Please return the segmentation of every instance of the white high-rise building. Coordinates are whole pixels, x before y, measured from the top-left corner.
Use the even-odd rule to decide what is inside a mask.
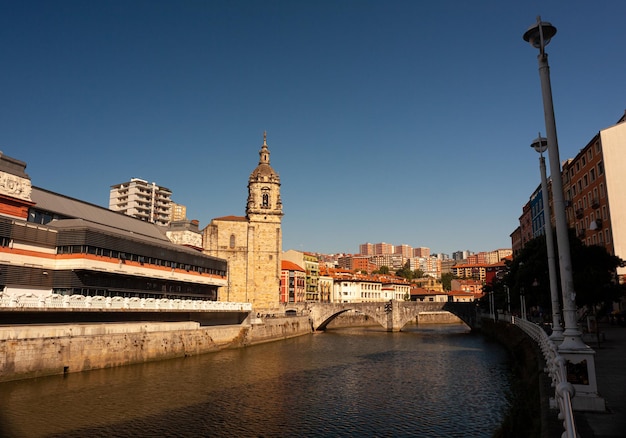
[[[157,225],[167,226],[170,221],[172,205],[171,197],[172,193],[169,189],[157,185],[138,178],[133,178],[128,182],[111,186],[109,205],[109,209],[120,212]]]

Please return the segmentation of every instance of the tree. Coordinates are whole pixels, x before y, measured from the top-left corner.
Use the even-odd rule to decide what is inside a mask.
[[[456,277],[451,273],[443,273],[441,276],[441,282],[444,290],[447,291],[451,291],[452,287],[451,284],[452,280]]]
[[[375,274],[381,274],[385,275],[389,274],[389,267],[385,266],[381,266],[378,270],[373,272]]]
[[[590,309],[594,309],[599,305],[618,300],[624,294],[625,286],[619,285],[615,278],[617,267],[624,266],[624,261],[618,257],[609,254],[604,247],[596,245],[584,245],[575,235],[571,229],[569,235],[573,279],[576,296],[576,303],[578,307],[586,306]],[[524,295],[527,307],[540,306],[546,309],[551,308],[546,241],[545,236],[541,236],[528,242],[511,263],[505,281],[510,288],[513,302],[518,302],[520,296]],[[555,259],[557,263],[557,279],[558,277],[558,248],[555,248]],[[559,299],[561,299],[561,290],[559,284]]]
[[[407,261],[404,266],[400,269],[396,271],[395,275],[399,277],[402,277],[410,281],[413,277],[413,271],[411,271],[410,267],[410,263]]]
[[[421,278],[425,277],[425,275],[424,271],[420,270],[421,269],[417,269],[413,271],[413,278]]]

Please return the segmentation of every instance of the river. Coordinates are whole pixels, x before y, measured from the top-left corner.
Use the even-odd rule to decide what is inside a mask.
[[[511,378],[505,349],[480,336],[467,333],[463,325],[406,326],[400,333],[389,333],[378,327],[345,328],[249,347],[172,360],[0,384],[0,434],[4,437],[294,437],[490,437],[502,422],[508,405],[507,395]]]

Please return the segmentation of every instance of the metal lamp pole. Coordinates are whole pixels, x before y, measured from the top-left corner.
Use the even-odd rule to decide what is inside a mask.
[[[563,340],[563,331],[560,319],[560,308],[557,277],[555,259],[554,245],[550,215],[549,196],[547,186],[547,181],[545,160],[543,153],[548,149],[548,141],[539,134],[538,138],[530,145],[540,154],[540,165],[542,196],[543,206],[544,228],[546,239],[550,289],[552,313],[552,333],[549,338],[558,343]]]
[[[547,22],[542,22],[540,17],[537,17],[537,23],[526,31],[523,36],[524,40],[540,50],[538,60],[543,102],[551,174],[552,178],[552,190],[559,258],[564,324],[563,340],[558,349],[576,350],[581,349],[590,349],[582,340],[581,333],[578,329],[577,324],[575,299],[576,295],[574,290],[568,230],[566,221],[560,161],[557,138],[547,53],[545,53],[545,47],[556,33],[556,28]]]

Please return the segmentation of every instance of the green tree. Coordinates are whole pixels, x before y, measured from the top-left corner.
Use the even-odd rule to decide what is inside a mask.
[[[404,278],[410,281],[413,277],[413,271],[411,271],[409,262],[407,261],[401,269],[397,270],[395,274],[396,276]]]
[[[577,307],[586,306],[592,310],[601,305],[616,301],[624,294],[625,289],[624,285],[619,285],[615,278],[617,267],[624,266],[624,261],[617,257],[609,254],[604,247],[596,245],[584,245],[570,229],[569,237],[573,279]],[[539,305],[548,310],[551,306],[550,299],[549,276],[545,235],[529,241],[509,265],[509,271],[504,282],[510,287],[513,302],[519,302],[519,297],[523,294],[525,298],[527,307]],[[558,276],[558,248],[555,248],[555,260],[557,264],[557,278]],[[561,298],[561,290],[559,284],[559,298]]]
[[[444,290],[447,291],[451,291],[452,287],[451,284],[452,280],[456,277],[451,273],[443,273],[441,276],[441,282]]]
[[[390,271],[388,266],[381,266],[378,270],[373,272],[375,274],[381,274],[385,275],[389,274],[389,270]]]

